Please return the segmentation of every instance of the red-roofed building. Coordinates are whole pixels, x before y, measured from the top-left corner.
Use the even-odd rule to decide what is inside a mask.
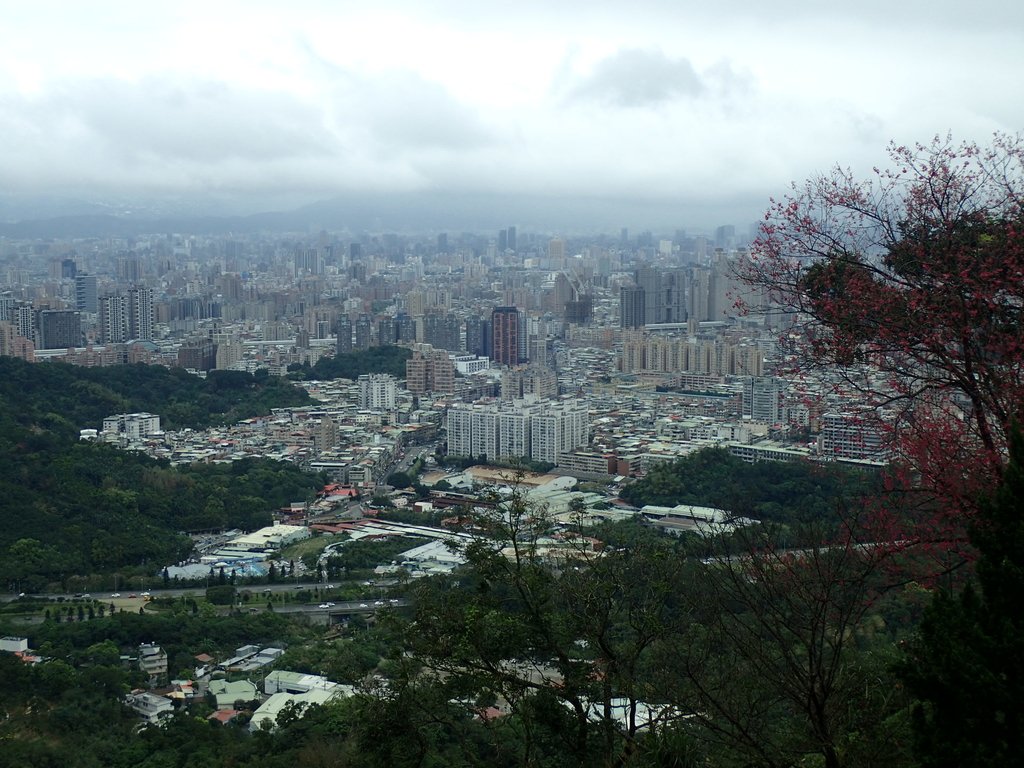
[[[242,712],[232,709],[227,710],[219,710],[212,713],[208,718],[208,720],[220,722],[222,724],[226,724],[234,720]]]

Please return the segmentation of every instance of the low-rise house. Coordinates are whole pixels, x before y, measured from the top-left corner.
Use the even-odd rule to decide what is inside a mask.
[[[212,680],[209,685],[209,693],[213,696],[218,710],[232,710],[237,702],[247,702],[259,700],[260,696],[258,688],[254,683],[248,680],[229,682],[225,680]]]
[[[306,693],[312,690],[319,690],[330,691],[341,686],[339,684],[317,675],[280,670],[275,670],[268,674],[264,681],[264,692],[269,695],[281,692],[296,694]]]
[[[148,723],[157,723],[173,714],[173,704],[170,699],[143,690],[133,690],[125,699],[126,704]]]
[[[300,714],[310,706],[324,704],[336,698],[350,696],[354,690],[351,686],[343,685],[329,681],[324,681],[331,684],[326,688],[314,688],[302,693],[289,693],[281,691],[273,694],[254,712],[249,725],[251,732],[267,728],[272,729],[276,727],[278,717],[285,708],[291,706],[297,707]],[[311,675],[307,677],[317,677]]]
[[[140,670],[150,678],[150,682],[153,683],[167,675],[168,671],[168,660],[166,652],[160,647],[153,644],[144,643],[139,646],[139,657],[138,661]]]

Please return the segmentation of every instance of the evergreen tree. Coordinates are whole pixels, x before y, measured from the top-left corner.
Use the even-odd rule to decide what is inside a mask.
[[[1014,765],[1024,753],[1024,614],[1020,607],[1024,598],[1024,437],[1018,428],[1011,437],[1010,459],[995,495],[983,502],[969,535],[979,554],[975,580],[957,596],[945,591],[937,594],[922,623],[919,635],[911,646],[902,671],[909,687],[920,699],[914,718],[919,756],[925,767]]]

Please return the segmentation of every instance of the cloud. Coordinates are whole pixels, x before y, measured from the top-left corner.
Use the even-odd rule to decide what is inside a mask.
[[[626,48],[598,62],[593,68],[592,72],[571,88],[568,95],[570,100],[590,100],[625,107],[643,107],[655,105],[681,97],[697,97],[705,91],[705,85],[689,60],[685,58],[670,58],[661,52]]]
[[[150,75],[135,82],[106,77],[58,81],[39,94],[0,94],[0,134],[5,138],[0,153],[0,175],[10,185],[33,189],[57,186],[144,189],[272,189],[285,185],[314,191],[353,187],[409,189],[430,184],[415,164],[420,155],[435,158],[487,146],[494,137],[475,111],[452,97],[444,87],[402,70],[374,77],[338,69],[325,86],[322,80],[310,92],[266,90],[195,77]]]

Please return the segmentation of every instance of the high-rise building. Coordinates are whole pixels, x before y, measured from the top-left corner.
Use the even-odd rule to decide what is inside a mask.
[[[636,270],[635,279],[637,285],[645,290],[644,325],[685,322],[687,318],[687,272],[682,269],[663,270],[652,266],[642,266]]]
[[[580,294],[578,298],[567,302],[564,307],[565,316],[564,317],[566,324],[583,325],[590,323],[593,317],[593,312],[594,300],[592,295],[588,294]]]
[[[387,315],[380,318],[377,323],[378,335],[378,346],[394,345],[397,341],[398,335],[396,320],[393,316]]]
[[[186,341],[178,350],[177,356],[178,366],[199,371],[208,371],[216,368],[216,345],[210,338],[194,338]]]
[[[447,411],[446,420],[449,454],[506,458],[525,458],[557,464],[561,457],[574,449],[587,445],[589,436],[589,415],[586,403],[574,398],[558,400],[540,400],[534,397],[527,397],[520,400],[471,404],[455,404]]]
[[[36,317],[35,312],[30,304],[22,304],[14,307],[11,312],[11,320],[14,325],[16,334],[28,339],[36,340]]]
[[[135,287],[128,290],[127,301],[128,323],[128,339],[143,341],[152,341],[154,334],[154,312],[153,289],[146,287]]]
[[[80,274],[76,274],[75,282],[76,309],[83,312],[96,313],[98,310],[98,281],[96,275]]]
[[[691,271],[691,280],[688,313],[688,317],[700,322],[710,320],[709,302],[712,289],[712,271],[705,267],[694,267]]]
[[[552,369],[531,363],[530,365],[507,369],[501,375],[501,400],[508,400],[520,399],[529,395],[535,395],[541,398],[550,398],[558,395],[558,387],[557,374]]]
[[[356,351],[364,351],[370,348],[372,321],[370,315],[364,313],[359,315],[354,326],[354,340],[353,349]]]
[[[548,243],[548,256],[550,268],[555,269],[563,269],[565,266],[565,241],[560,238],[552,238]]]
[[[822,415],[821,444],[822,454],[831,459],[845,459],[883,461],[886,457],[886,452],[882,426],[872,413],[842,412],[829,412]]]
[[[122,343],[128,341],[128,311],[125,298],[121,296],[104,296],[99,299],[99,320],[100,342],[104,344]]]
[[[492,346],[492,352],[490,356],[498,365],[516,366],[522,361],[520,357],[520,317],[518,309],[514,306],[496,307],[491,314]]]
[[[337,425],[326,413],[321,419],[314,435],[314,444],[316,449],[321,452],[335,448],[338,444],[338,430]]]
[[[786,380],[774,377],[746,376],[743,382],[742,412],[744,416],[770,424],[777,424],[782,421],[783,409],[783,398],[786,388]]]
[[[400,312],[396,318],[396,326],[397,342],[401,344],[410,344],[417,342],[416,324],[414,318],[404,312]]]
[[[451,394],[455,392],[455,364],[446,351],[441,349],[434,349],[429,345],[424,344],[415,346],[412,357],[406,362],[406,387],[412,394],[422,394],[428,392]]]
[[[394,410],[396,406],[397,392],[397,383],[393,376],[385,374],[365,374],[360,376],[358,380],[359,390],[359,402],[360,408],[378,410]]]
[[[585,401],[572,398],[547,404],[540,412],[532,415],[530,429],[531,450],[529,455],[532,460],[558,464],[562,457],[577,448],[588,445],[589,434],[589,412]]]
[[[437,348],[455,352],[461,350],[461,323],[456,315],[449,313],[442,314],[436,312],[426,314],[422,320],[422,341]]]
[[[81,346],[82,340],[80,312],[67,310],[42,310],[37,313],[37,345],[39,349],[63,349]]]
[[[643,287],[635,285],[631,286],[621,286],[620,291],[620,328],[639,328],[645,326],[645,303],[646,293]]]
[[[34,345],[29,338],[17,334],[13,323],[6,321],[0,321],[0,356],[17,357],[30,362],[34,361]]]
[[[137,255],[129,254],[118,259],[118,275],[120,279],[128,283],[137,283],[141,281],[143,276],[142,261]]]
[[[336,354],[346,354],[351,352],[353,348],[352,329],[352,324],[348,314],[343,314],[338,317]]]
[[[465,320],[465,349],[468,353],[482,357],[489,357],[490,353],[489,349],[491,341],[489,331],[489,321],[476,317],[471,316]]]
[[[644,291],[644,325],[650,325],[658,322],[658,300],[661,276],[659,270],[651,266],[641,266],[635,272],[635,284]]]
[[[517,235],[515,226],[509,226],[507,230],[507,249],[513,251],[517,251]]]
[[[0,296],[0,322],[13,322],[14,318],[14,312],[15,308],[18,304],[18,300],[10,295]]]
[[[293,260],[294,272],[296,276],[307,274],[317,275],[324,273],[324,261],[318,248],[303,248],[296,250]]]

